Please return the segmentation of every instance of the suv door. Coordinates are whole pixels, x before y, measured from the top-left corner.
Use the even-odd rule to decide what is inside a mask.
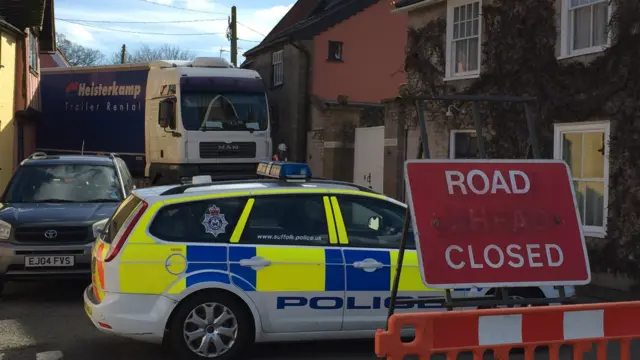
[[[332,197],[333,210],[336,215],[338,232],[348,237],[340,240],[345,259],[346,273],[346,303],[343,330],[372,330],[384,327],[388,310],[392,286],[397,269],[397,262],[406,209],[402,205],[385,200],[366,196],[345,196]],[[413,232],[410,227],[407,237],[406,249],[399,287],[398,299],[409,299],[439,297],[444,296],[444,291],[437,289],[431,289],[424,286],[420,273],[419,263],[414,241]],[[440,305],[397,305],[397,312],[427,311],[441,309]]]
[[[240,224],[247,222],[241,235],[232,238],[229,254],[230,269],[233,283],[247,292],[259,310],[264,331],[274,333],[340,330],[342,325],[344,297],[344,263],[341,251],[336,247],[337,237],[328,197],[324,197],[320,194],[296,194],[292,195],[265,195],[250,199]]]

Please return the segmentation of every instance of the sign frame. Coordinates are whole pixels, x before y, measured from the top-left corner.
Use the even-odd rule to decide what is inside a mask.
[[[526,287],[551,286],[577,286],[586,285],[591,282],[591,275],[590,264],[584,234],[582,222],[576,200],[576,196],[570,168],[565,161],[554,159],[529,159],[525,160],[521,159],[411,159],[404,162],[404,173],[405,189],[407,200],[407,205],[410,211],[410,218],[413,231],[420,270],[420,274],[424,285],[429,288],[442,289],[465,288],[503,288]],[[576,216],[584,258],[584,265],[587,270],[587,278],[583,280],[563,281],[540,281],[506,282],[466,283],[444,284],[434,284],[428,283],[425,272],[425,267],[423,263],[420,235],[416,222],[415,211],[408,171],[409,164],[414,164],[416,163],[428,164],[461,163],[492,164],[562,164],[566,169]]]

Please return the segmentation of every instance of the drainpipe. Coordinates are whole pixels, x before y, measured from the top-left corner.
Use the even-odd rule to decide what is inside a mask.
[[[28,47],[27,43],[30,37],[26,34],[24,41],[21,42],[22,62],[23,66],[22,79],[22,86],[23,110],[27,111],[28,105],[28,77],[29,71]],[[16,124],[17,138],[17,154],[14,155],[15,166],[24,159],[24,122],[27,120],[23,117],[21,117]],[[30,28],[29,31],[33,31]]]
[[[307,153],[307,138],[310,126],[311,119],[310,118],[310,106],[311,98],[310,100],[311,86],[311,55],[309,50],[303,45],[290,40],[289,43],[302,53],[304,56],[306,64],[305,79],[305,87],[303,96],[304,102],[303,108],[304,118],[304,122],[302,127],[299,127],[298,135],[301,143],[304,155],[304,162],[306,162],[308,154]]]

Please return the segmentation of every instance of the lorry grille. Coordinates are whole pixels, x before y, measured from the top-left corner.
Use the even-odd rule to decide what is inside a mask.
[[[199,145],[200,158],[206,159],[213,158],[254,158],[256,155],[256,142],[234,142],[230,143],[218,142],[200,142]]]
[[[21,243],[46,245],[57,244],[85,244],[90,242],[93,240],[90,235],[90,227],[76,226],[68,226],[64,227],[58,226],[53,226],[51,227],[24,227],[16,228],[14,235],[15,241]]]

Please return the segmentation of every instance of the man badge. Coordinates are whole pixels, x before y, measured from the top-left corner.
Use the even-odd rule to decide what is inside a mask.
[[[217,237],[218,235],[226,232],[226,227],[228,223],[225,217],[225,215],[220,213],[220,209],[216,206],[212,205],[205,214],[202,224],[205,228],[205,232],[214,236]]]

